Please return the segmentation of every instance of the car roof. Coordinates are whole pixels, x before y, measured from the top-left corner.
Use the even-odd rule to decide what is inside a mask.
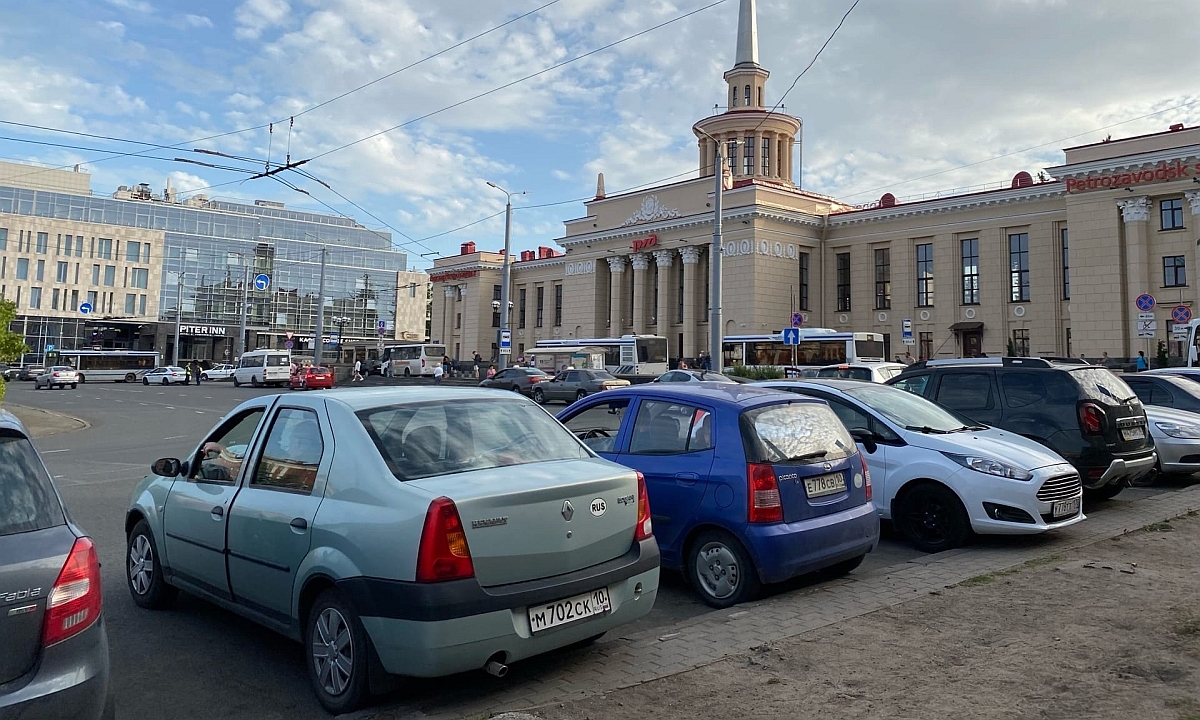
[[[0,409],[0,429],[5,430],[15,431],[20,433],[26,437],[29,437],[29,433],[21,421],[13,414],[3,409]]]
[[[462,388],[425,386],[421,387],[404,386],[394,387],[385,386],[378,388],[353,388],[337,389],[323,392],[322,397],[340,402],[353,411],[406,404],[440,401],[469,400],[488,399],[533,402],[523,396],[508,391],[466,387]],[[277,396],[286,398],[292,395],[284,393]]]
[[[762,381],[754,383],[755,386],[766,387],[798,387],[809,386],[826,387],[842,392],[847,390],[860,389],[865,387],[874,388],[882,387],[880,383],[867,383],[860,380],[828,378],[793,378],[786,379]],[[906,391],[897,389],[898,393]]]
[[[713,402],[727,402],[745,406],[796,399],[820,401],[808,398],[781,398],[778,391],[746,384],[730,383],[650,383],[604,391],[602,397],[618,397],[652,395],[684,401],[701,399]]]
[[[1150,379],[1163,382],[1185,390],[1190,394],[1196,394],[1193,389],[1196,385],[1195,381],[1187,379],[1179,375],[1173,374],[1162,373],[1153,375]],[[1122,379],[1132,380],[1136,380],[1139,375],[1144,375],[1147,373],[1139,373],[1135,374],[1121,375]]]
[[[868,368],[866,369],[893,367],[904,368],[909,367],[903,363],[899,363],[888,361],[861,361],[863,362],[838,363],[821,366],[818,370],[828,369],[853,368]]]

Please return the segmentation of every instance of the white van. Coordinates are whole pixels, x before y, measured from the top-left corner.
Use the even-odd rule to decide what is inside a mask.
[[[441,364],[446,352],[446,346],[434,344],[412,344],[408,345],[396,345],[385,347],[381,362],[386,363],[390,360],[389,371],[392,376],[432,376],[436,365]]]
[[[289,382],[290,376],[291,355],[289,351],[277,350],[257,350],[243,354],[233,375],[233,382],[236,388],[246,383],[256,387],[264,385],[275,386],[283,386]]]

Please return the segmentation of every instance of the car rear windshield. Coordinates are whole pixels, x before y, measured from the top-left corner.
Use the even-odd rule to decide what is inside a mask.
[[[266,366],[271,367],[287,366],[290,365],[290,358],[284,355],[268,355],[266,358]]]
[[[588,371],[588,374],[592,379],[604,381],[618,379],[606,371]]]
[[[62,510],[49,478],[31,443],[23,436],[15,433],[0,431],[0,536],[29,532],[59,525],[65,522]]]
[[[1071,375],[1076,381],[1086,399],[1096,400],[1106,404],[1123,403],[1136,397],[1132,389],[1115,374],[1104,368],[1090,367],[1071,370]]]
[[[587,458],[591,454],[572,434],[533,402],[502,400],[458,400],[399,405],[361,410],[357,414],[392,473],[401,482],[455,473],[542,462]]]
[[[872,373],[870,369],[866,368],[822,368],[817,373],[817,378],[838,378],[859,380],[872,381]]]
[[[856,453],[856,446],[845,427],[828,406],[822,403],[797,403],[793,402],[770,405],[745,411],[739,419],[747,461],[763,463],[802,462],[816,462],[842,459]]]
[[[536,368],[522,368],[525,374],[532,376],[544,376],[549,374]]]

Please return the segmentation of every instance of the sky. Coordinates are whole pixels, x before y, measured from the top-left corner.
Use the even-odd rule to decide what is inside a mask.
[[[160,0],[58,0],[10,6],[0,27],[0,151],[0,158],[65,166],[81,163],[98,195],[141,182],[235,200],[271,199],[293,208],[331,212],[320,201],[370,227],[392,226],[394,240],[418,269],[472,240],[482,249],[502,248],[504,195],[486,183],[529,195],[514,197],[513,251],[551,244],[563,235],[563,221],[582,216],[602,171],[609,194],[696,172],[699,159],[691,126],[725,99],[723,72],[733,64],[739,0],[211,0],[203,3]],[[838,33],[785,99],[786,111],[804,120],[801,186],[852,204],[867,203],[890,191],[903,200],[956,189],[1001,187],[1016,174],[1061,164],[1063,147],[1163,130],[1173,123],[1200,124],[1200,30],[1192,0],[861,0]],[[767,102],[776,103],[829,36],[853,0],[759,0],[760,61],[769,72]],[[292,173],[283,175],[310,197],[267,178],[174,161],[185,158],[250,168],[290,156],[326,185]],[[11,122],[176,147],[172,150],[19,126]],[[550,71],[541,71],[698,10],[695,14]],[[257,160],[254,165],[191,153],[196,147]],[[315,105],[410,65],[405,71],[308,112]]]

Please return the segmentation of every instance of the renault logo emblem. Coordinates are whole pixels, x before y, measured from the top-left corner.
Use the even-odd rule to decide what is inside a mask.
[[[569,522],[573,519],[574,509],[572,503],[568,500],[564,502],[563,507],[561,513],[564,519]]]

